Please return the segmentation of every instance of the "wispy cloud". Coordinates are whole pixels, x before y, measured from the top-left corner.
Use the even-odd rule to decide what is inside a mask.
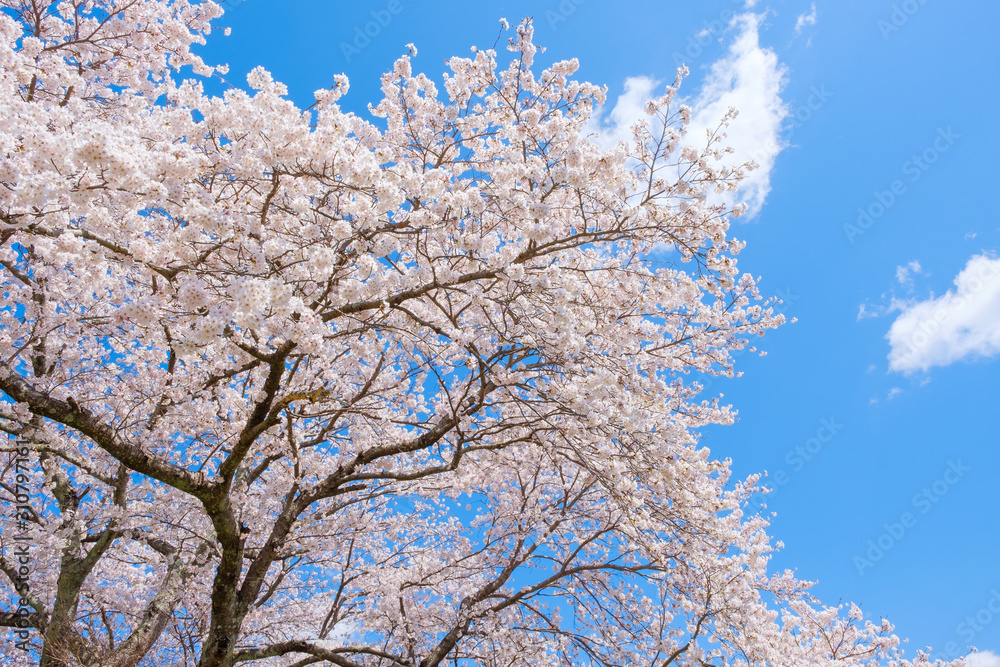
[[[897,266],[896,273],[897,282],[904,286],[912,284],[912,274],[916,275],[922,273],[922,268],[919,261],[914,260],[903,266]]]
[[[868,304],[864,303],[860,304],[856,319],[859,321],[865,319],[878,317],[880,313],[879,314],[878,310],[873,311],[868,309]]]
[[[810,13],[800,15],[797,19],[795,26],[795,30],[796,34],[800,34],[803,28],[808,25],[814,26],[817,22],[817,13],[816,4],[812,2]]]
[[[936,298],[932,296],[926,300],[906,303],[887,334],[891,349],[888,356],[890,370],[904,373],[947,365],[966,358],[991,357],[1000,354],[1000,260],[986,255],[978,255],[972,257],[954,280],[955,288]]]

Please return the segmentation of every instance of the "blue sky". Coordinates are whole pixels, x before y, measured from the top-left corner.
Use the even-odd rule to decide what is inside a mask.
[[[785,298],[784,312],[798,320],[764,339],[768,357],[740,356],[741,378],[712,384],[740,411],[737,425],[707,430],[704,440],[717,456],[731,457],[737,475],[767,470],[776,492],[767,499],[775,537],[786,544],[774,562],[818,583],[815,590],[823,602],[856,601],[871,615],[889,617],[914,649],[931,644],[941,656],[958,657],[969,644],[979,647],[978,667],[1000,667],[1000,629],[1000,502],[995,478],[1000,466],[1000,384],[996,380],[1000,342],[1000,193],[993,163],[999,152],[996,28],[1000,27],[1000,4],[983,0],[718,0],[686,2],[570,0],[482,3],[412,0],[343,3],[324,0],[231,0],[220,24],[233,27],[232,36],[213,35],[203,51],[210,62],[231,64],[228,79],[241,86],[253,65],[264,65],[303,107],[339,73],[347,73],[352,86],[342,105],[360,114],[378,98],[379,77],[412,41],[420,49],[413,66],[439,79],[446,58],[495,44],[500,19],[533,16],[544,62],[579,57],[579,77],[609,87],[600,134],[611,141],[645,90],[659,91],[683,61],[692,70],[681,91],[695,105],[697,122],[734,103],[742,111],[729,136],[739,154],[762,164],[743,193],[753,215],[734,224],[734,234],[748,242],[740,266],[762,278],[762,292]]]

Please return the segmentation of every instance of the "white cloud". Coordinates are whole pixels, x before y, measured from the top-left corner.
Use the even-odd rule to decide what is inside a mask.
[[[991,357],[1000,353],[1000,260],[984,255],[972,256],[955,280],[955,288],[936,298],[906,304],[900,308],[901,312],[887,334],[891,349],[888,356],[890,370],[904,372],[929,369],[934,366],[944,366],[968,357]]]
[[[773,50],[760,46],[759,27],[762,16],[746,13],[734,17],[729,27],[734,34],[727,54],[711,65],[700,90],[691,102],[692,118],[686,143],[700,149],[704,147],[706,132],[715,129],[731,107],[737,108],[741,114],[729,124],[725,142],[736,150],[724,162],[734,166],[753,160],[760,166],[749,174],[742,182],[739,191],[726,197],[729,203],[747,202],[749,216],[759,213],[770,190],[770,178],[777,156],[787,145],[781,137],[782,122],[789,116],[789,110],[780,96],[786,82],[787,68],[781,64]],[[631,139],[631,126],[640,119],[648,118],[643,111],[645,101],[657,96],[660,81],[644,76],[626,78],[624,92],[604,119],[592,118],[590,129],[598,134],[597,139],[602,146],[609,146],[618,141]]]
[[[991,651],[979,651],[981,652],[971,654],[966,658],[965,663],[966,667],[1000,667],[1000,656]]]
[[[745,7],[747,8],[751,8],[755,7],[758,2],[758,0],[745,0]]]
[[[596,114],[589,122],[589,131],[596,133],[597,143],[607,149],[621,141],[632,142],[632,127],[638,120],[649,119],[644,110],[646,102],[658,96],[663,92],[657,90],[661,81],[645,76],[626,77],[624,91],[617,99],[614,106],[603,121]]]
[[[893,400],[897,396],[901,394],[905,393],[903,389],[898,387],[892,387],[889,391],[887,395],[888,400]]]
[[[816,4],[812,2],[810,14],[803,14],[798,17],[796,22],[795,29],[796,34],[800,34],[803,28],[807,25],[816,25],[817,21],[817,13]]]
[[[781,64],[772,50],[760,46],[759,27],[762,16],[742,13],[734,18],[731,25],[738,32],[726,56],[712,64],[705,82],[692,105],[693,115],[688,137],[689,143],[700,148],[707,131],[714,130],[729,108],[734,107],[741,113],[728,125],[726,142],[736,150],[726,161],[734,166],[752,160],[758,164],[758,169],[749,173],[742,183],[733,200],[747,202],[750,217],[759,213],[770,190],[770,179],[777,156],[787,143],[781,137],[782,123],[790,113],[780,94],[786,82],[787,68]]]
[[[907,285],[912,283],[911,272],[914,274],[920,274],[922,271],[922,267],[918,261],[914,260],[903,266],[897,266],[896,273],[897,281],[902,285]]]
[[[878,317],[879,313],[876,311],[872,311],[868,310],[868,305],[863,303],[859,305],[859,309],[857,315],[857,321],[870,318]]]

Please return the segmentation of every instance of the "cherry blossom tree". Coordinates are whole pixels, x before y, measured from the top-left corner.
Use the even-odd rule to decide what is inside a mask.
[[[304,111],[287,99],[287,89],[260,67],[220,98],[204,93],[205,77],[226,73],[193,54],[222,10],[215,3],[174,0],[3,0],[0,16],[0,391],[0,427],[9,435],[2,481],[3,604],[0,625],[31,626],[27,643],[4,643],[5,665],[307,665],[429,667],[437,665],[912,665],[901,657],[889,622],[866,620],[856,606],[824,607],[789,573],[768,573],[772,545],[764,518],[744,512],[758,479],[738,480],[697,441],[700,427],[732,422],[730,408],[700,394],[699,376],[734,373],[731,354],[783,321],[734,259],[743,245],[727,235],[731,210],[715,194],[734,190],[747,167],[725,167],[724,129],[696,141],[684,136],[691,112],[675,99],[678,81],[650,104],[630,143],[602,151],[586,129],[605,90],[573,79],[575,59],[535,72],[531,23],[509,28],[510,65],[500,66],[494,49],[450,60],[442,88],[411,69],[412,47],[382,79],[383,96],[368,121],[340,108],[344,76]],[[31,577],[20,574],[13,535],[31,539]],[[28,506],[17,496],[33,478]]]

